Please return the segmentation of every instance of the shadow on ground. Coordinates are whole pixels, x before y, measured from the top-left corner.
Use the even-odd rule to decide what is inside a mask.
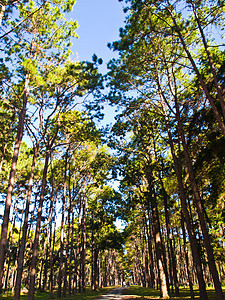
[[[161,299],[159,290],[151,289],[138,286],[131,286],[131,287],[124,289],[122,293],[123,295],[123,300],[137,299],[140,300],[156,300]],[[180,287],[180,293],[179,297],[176,297],[172,291],[170,294],[170,300],[189,300],[191,299],[189,289],[190,288]],[[209,289],[207,290],[208,298],[210,300],[216,300],[216,295],[214,290],[213,289]],[[194,291],[195,297],[196,300],[200,299],[198,290],[197,287]],[[225,289],[224,291],[224,296],[225,294]]]

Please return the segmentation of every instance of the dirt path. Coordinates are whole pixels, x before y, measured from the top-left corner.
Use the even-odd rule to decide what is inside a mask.
[[[113,300],[111,299],[117,300],[122,299],[123,296],[121,295],[124,288],[122,287],[118,288],[112,290],[108,293],[105,295],[101,296],[101,298],[98,298],[102,300],[104,299],[107,300]]]
[[[124,300],[135,299],[135,297],[126,295],[122,295],[123,290],[127,288],[121,287],[119,288],[115,288],[117,289],[112,290],[108,293],[107,294],[100,297],[99,300],[122,300],[122,299]]]

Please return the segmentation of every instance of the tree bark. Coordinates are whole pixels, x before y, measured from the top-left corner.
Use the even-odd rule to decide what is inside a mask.
[[[212,245],[211,246],[211,241],[204,216],[204,209],[203,209],[201,201],[198,187],[196,182],[191,160],[186,142],[182,122],[180,116],[179,106],[177,98],[175,97],[176,116],[178,123],[178,131],[181,137],[182,144],[184,152],[185,159],[189,175],[191,185],[194,197],[195,204],[196,206],[199,219],[203,236],[203,240],[206,250],[208,258],[208,262],[210,270],[213,280],[216,292],[216,296],[218,300],[224,300],[224,298],[215,262]]]
[[[48,225],[46,241],[46,249],[45,260],[44,269],[43,280],[42,291],[45,292],[47,291],[47,276],[49,264],[49,260],[51,248],[50,243],[50,239],[52,227],[53,206],[54,204],[54,197],[53,190],[51,196],[50,201],[50,205],[48,219]]]
[[[146,220],[145,213],[143,210],[143,233],[144,249],[144,264],[145,268],[146,278],[147,287],[149,287],[151,286],[151,282],[150,271],[149,269],[150,265],[148,257],[148,239],[147,241],[148,235],[148,231],[146,229]],[[146,248],[147,246],[147,250]]]
[[[161,101],[163,114],[165,122],[168,135],[170,148],[173,159],[175,172],[178,182],[180,201],[181,199],[181,205],[187,227],[192,252],[193,260],[198,280],[200,295],[200,300],[207,300],[208,298],[203,273],[200,256],[198,251],[198,247],[196,238],[193,229],[189,213],[187,207],[185,191],[184,189],[182,175],[182,170],[180,162],[177,157],[176,154],[169,124],[168,117],[165,110],[165,106],[167,103],[165,96],[161,88],[158,76],[156,72],[156,80]]]
[[[186,236],[184,222],[184,217],[182,211],[181,213],[181,225],[183,236],[183,246],[185,255],[185,259],[187,271],[189,285],[191,297],[191,299],[194,299],[193,280],[193,277],[190,271],[189,260],[188,256],[188,252],[186,242]]]
[[[95,292],[98,288],[98,257],[99,251],[95,246],[93,253],[94,257],[93,255],[93,290],[95,290]]]
[[[181,167],[177,157],[175,153],[172,137],[168,123],[166,114],[165,116],[164,114],[169,140],[169,142],[173,159],[177,180],[178,180],[179,194],[181,202],[182,210],[184,214],[188,232],[192,252],[193,260],[197,275],[201,300],[207,300],[208,298],[206,291],[206,287],[203,274],[200,256],[198,251],[198,247],[195,235],[194,234],[190,217],[187,207],[186,198],[184,189],[183,184]]]
[[[176,261],[174,253],[173,244],[172,245],[171,229],[169,216],[168,207],[168,199],[169,197],[165,189],[163,181],[159,170],[158,174],[159,180],[161,185],[163,198],[164,201],[165,217],[166,224],[167,238],[169,242],[168,249],[168,255],[171,262],[172,272],[172,281],[171,283],[172,285],[174,280],[175,290],[175,295],[178,296],[179,296],[179,286],[177,274]],[[159,163],[158,158],[156,150],[156,146],[154,138],[153,137],[154,147],[154,151],[156,160],[159,165]]]
[[[23,101],[22,108],[19,114],[19,122],[18,126],[16,139],[14,147],[14,150],[9,178],[7,193],[6,197],[4,214],[3,218],[1,235],[0,244],[0,294],[2,291],[4,267],[6,248],[7,237],[8,231],[9,218],[11,205],[12,193],[14,186],[15,179],[16,169],[19,153],[19,151],[23,136],[24,125],[28,98],[29,90],[29,84],[30,76],[28,72],[27,72],[25,76],[24,88]]]
[[[54,284],[53,277],[53,257],[55,242],[56,223],[55,221],[56,217],[56,204],[57,195],[57,190],[56,193],[55,197],[54,195],[54,190],[53,179],[52,181],[52,189],[53,205],[54,213],[53,220],[50,225],[50,242],[49,240],[50,248],[50,256],[49,258],[50,262],[50,266],[49,283],[49,287],[50,299],[54,298],[53,297],[53,288]],[[52,229],[54,223],[53,236],[52,238]]]
[[[150,266],[150,274],[151,282],[150,287],[156,287],[155,280],[156,280],[154,270],[154,259],[153,255],[152,238],[151,222],[150,215],[150,206],[148,202],[147,212],[148,216],[148,219],[149,225],[147,225],[147,219],[146,222],[146,228],[148,240],[148,249],[150,261],[149,264],[150,262],[149,268]]]
[[[37,219],[35,235],[33,246],[33,254],[30,267],[31,268],[30,273],[30,279],[28,296],[28,300],[34,300],[35,287],[36,267],[37,260],[38,256],[38,249],[40,232],[41,224],[42,211],[44,199],[46,183],[47,183],[47,174],[49,158],[50,158],[51,147],[47,146],[46,149],[46,153],[45,162],[42,179],[41,190],[39,205]]]
[[[83,199],[83,205],[82,212],[83,212],[81,224],[81,253],[80,257],[81,263],[81,288],[82,292],[85,292],[86,287],[85,286],[86,277],[85,266],[86,247],[86,201],[87,200]]]
[[[68,292],[69,296],[71,295],[72,291],[72,261],[74,257],[74,210],[75,202],[74,204],[75,195],[75,191],[73,188],[73,195],[71,195],[71,164],[70,162],[69,169],[69,193],[70,205],[70,209],[72,213],[71,236],[70,249],[69,266],[69,275],[68,288]],[[70,230],[70,226],[68,229]],[[69,245],[69,241],[68,239],[68,243]]]
[[[0,173],[1,173],[4,160],[6,152],[7,147],[8,145],[8,141],[13,128],[12,128],[15,121],[15,113],[14,113],[12,118],[11,120],[11,124],[8,132],[6,138],[5,136],[5,141],[6,141],[4,146],[3,149],[1,160],[0,165]]]
[[[77,242],[76,252],[75,255],[74,270],[74,274],[76,286],[75,289],[77,293],[77,286],[79,290],[80,293],[81,289],[81,285],[80,282],[81,278],[82,277],[78,276],[78,260],[80,256],[81,248],[80,250],[81,231],[82,213],[82,202],[80,192],[78,196],[79,198],[79,208],[78,225]]]
[[[21,285],[23,269],[25,252],[27,236],[28,225],[29,213],[29,209],[31,198],[34,174],[36,162],[36,159],[38,154],[39,146],[38,142],[34,148],[34,150],[33,159],[31,169],[30,177],[28,187],[27,199],[26,204],[24,221],[23,228],[23,233],[20,246],[18,261],[17,273],[16,278],[15,291],[14,300],[18,300],[20,299]]]
[[[60,243],[60,263],[58,279],[58,284],[57,297],[60,298],[61,296],[62,283],[63,271],[63,261],[64,257],[63,253],[64,247],[64,224],[65,212],[66,200],[67,182],[67,168],[68,152],[66,152],[65,161],[64,180],[63,190],[62,207],[62,215],[61,224]]]
[[[161,296],[166,299],[169,298],[168,287],[168,274],[166,269],[166,265],[164,259],[162,240],[160,230],[160,226],[158,210],[153,184],[152,172],[150,162],[147,171],[147,177],[149,189],[148,197],[148,201],[150,201],[152,210],[153,229],[153,233],[155,242],[155,248],[158,265],[160,284]]]
[[[169,243],[169,247],[168,251],[170,252],[171,261],[172,265],[172,274],[175,287],[175,295],[178,296],[179,296],[179,284],[178,280],[177,273],[176,261],[174,251],[172,240],[170,222],[168,208],[168,196],[164,187],[161,177],[160,178],[161,184],[163,191],[164,204],[165,212],[166,228],[167,232],[167,236]]]
[[[65,298],[68,285],[67,277],[68,273],[68,261],[69,249],[70,231],[71,216],[72,204],[71,194],[70,185],[70,179],[71,175],[70,168],[70,161],[69,164],[69,181],[68,185],[69,193],[69,205],[68,209],[67,224],[67,231],[66,248],[65,264],[64,271],[64,280],[63,291],[63,295]],[[72,257],[72,253],[71,251],[70,257]],[[70,290],[69,294],[71,294],[71,287]],[[71,266],[70,262],[69,265]]]

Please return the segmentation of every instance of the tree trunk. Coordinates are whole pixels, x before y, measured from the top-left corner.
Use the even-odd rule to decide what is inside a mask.
[[[78,276],[78,260],[81,252],[80,245],[81,235],[81,231],[82,213],[82,204],[81,195],[79,194],[80,201],[79,202],[79,208],[78,225],[77,242],[77,244],[75,256],[75,260],[74,265],[75,263],[74,270],[74,275],[76,283],[76,293],[77,291],[77,286],[79,289],[79,293],[81,290],[81,283],[80,285],[81,276]]]
[[[69,275],[68,288],[68,292],[69,296],[71,295],[72,291],[72,260],[74,256],[74,210],[75,202],[74,204],[75,194],[75,190],[73,185],[73,196],[71,196],[71,186],[70,188],[71,182],[71,164],[70,162],[69,169],[69,193],[70,205],[70,209],[72,213],[72,225],[71,236],[70,249],[69,266]],[[69,241],[68,239],[68,243],[69,245]],[[70,231],[70,226],[69,229]]]
[[[108,276],[107,271],[107,264],[108,258],[105,250],[104,261],[104,270],[103,285],[105,287],[107,287],[107,283],[108,279],[107,281]]]
[[[208,298],[202,268],[200,256],[198,251],[198,247],[196,238],[193,229],[189,213],[187,207],[185,192],[183,184],[182,171],[180,163],[176,155],[174,145],[170,128],[167,115],[164,107],[167,102],[164,94],[161,87],[156,73],[156,77],[159,93],[161,100],[166,127],[169,139],[169,143],[174,164],[175,171],[178,182],[180,201],[181,199],[181,205],[187,227],[192,252],[193,260],[198,280],[200,295],[200,300],[207,300]]]
[[[24,124],[26,112],[27,103],[28,99],[29,87],[29,82],[30,76],[28,72],[27,72],[25,76],[24,90],[23,99],[23,103],[22,108],[19,114],[19,120],[16,139],[15,143],[14,150],[9,178],[9,180],[6,198],[5,205],[4,215],[3,218],[1,235],[0,244],[0,294],[2,291],[2,284],[4,269],[5,256],[6,250],[6,246],[8,230],[9,218],[11,205],[12,193],[14,185],[16,170],[17,163],[19,154],[19,151],[23,136]]]
[[[165,189],[163,181],[159,170],[158,174],[159,180],[161,185],[163,198],[164,202],[165,214],[166,228],[167,234],[167,238],[169,242],[168,248],[168,252],[169,260],[171,261],[172,273],[171,271],[172,277],[171,285],[174,281],[175,289],[175,295],[178,296],[179,296],[179,286],[177,274],[176,261],[173,248],[171,233],[171,229],[169,216],[168,207],[168,201],[169,197]],[[159,164],[158,158],[156,150],[156,145],[155,140],[153,137],[154,148],[154,152],[157,163]]]
[[[69,267],[69,277],[68,288],[68,292],[69,296],[71,295],[73,290],[72,287],[72,261],[74,257],[74,205],[72,205],[72,228],[71,237],[70,250]]]
[[[195,235],[193,230],[191,221],[187,206],[184,188],[183,185],[181,168],[177,158],[175,154],[172,138],[169,127],[167,126],[168,135],[169,137],[169,141],[173,158],[175,170],[178,182],[179,190],[179,194],[181,201],[182,210],[184,214],[190,241],[193,259],[197,275],[200,293],[200,299],[203,300],[207,300],[208,298],[206,291],[206,288],[203,274],[200,256],[198,251],[198,247]]]
[[[150,213],[150,207],[148,202],[148,206],[147,209],[149,225],[147,223],[147,219],[146,222],[146,228],[148,240],[148,249],[150,261],[149,264],[150,262],[149,268],[150,266],[150,278],[151,282],[150,287],[156,287],[155,280],[154,265],[153,249],[152,244],[152,237]],[[146,216],[145,217],[146,219]]]
[[[149,154],[149,156],[150,162],[147,171],[147,177],[149,189],[148,198],[148,200],[151,204],[152,213],[153,229],[153,233],[155,244],[156,256],[157,258],[159,275],[160,283],[161,296],[165,298],[169,298],[168,289],[168,275],[163,250],[164,252],[162,241],[160,229],[160,226],[158,210],[156,198],[153,183],[153,177],[151,167],[151,158]]]
[[[9,275],[11,264],[11,257],[9,257],[8,262],[8,264],[5,278],[4,289],[4,294],[7,290],[8,282]]]
[[[21,285],[23,269],[25,252],[26,246],[27,235],[28,225],[29,213],[29,209],[31,198],[32,189],[36,160],[38,153],[39,145],[38,142],[34,148],[34,151],[32,164],[29,182],[28,187],[27,199],[26,204],[24,221],[23,228],[23,233],[20,246],[18,261],[17,273],[16,278],[15,291],[14,300],[18,300],[20,299]]]
[[[47,291],[47,277],[49,262],[50,250],[51,252],[50,245],[50,238],[52,227],[52,221],[53,211],[54,199],[53,190],[51,196],[50,201],[50,205],[48,219],[48,230],[46,240],[46,251],[45,260],[44,269],[43,280],[42,291],[45,292]]]
[[[42,257],[41,260],[41,268],[39,274],[39,285],[38,290],[41,291],[42,281],[42,276],[44,265],[44,257]],[[44,246],[43,253],[45,253],[46,243],[46,242],[45,240]]]
[[[15,115],[14,113],[11,121],[11,125],[7,134],[6,139],[5,137],[6,142],[4,146],[1,159],[0,166],[0,174],[2,169],[2,168],[6,152],[7,146],[8,146],[8,142],[10,135],[11,131],[12,133],[12,128],[15,121]]]
[[[86,278],[85,269],[85,265],[86,247],[86,202],[84,198],[83,200],[83,207],[82,209],[83,213],[81,225],[81,254],[80,258],[81,262],[81,288],[82,292],[85,292],[85,284]]]
[[[93,290],[95,290],[95,292],[98,288],[98,257],[99,251],[95,246],[93,253],[94,254],[93,259]]]
[[[51,149],[50,147],[46,147],[46,152],[45,163],[43,173],[41,188],[41,191],[39,205],[37,218],[35,236],[33,246],[33,254],[30,266],[31,269],[30,274],[30,279],[28,296],[28,300],[32,300],[34,299],[35,287],[36,267],[37,260],[38,256],[38,251],[39,239],[41,224],[42,211],[44,199],[46,183],[47,183],[47,177],[48,163],[50,156]]]
[[[50,264],[50,268],[49,283],[49,287],[50,299],[54,298],[53,297],[53,288],[54,284],[53,275],[53,257],[55,242],[56,223],[55,221],[56,217],[56,207],[57,192],[54,198],[54,190],[53,181],[52,184],[52,196],[54,199],[54,205],[53,203],[54,213],[53,222],[51,222],[50,227],[50,242],[49,240],[50,248],[50,258],[49,256]],[[52,225],[54,224],[53,235],[53,239],[52,236]]]
[[[218,300],[224,300],[224,298],[215,262],[212,245],[211,244],[211,240],[208,231],[204,216],[204,212],[201,201],[198,187],[195,179],[195,175],[193,170],[192,163],[188,150],[187,144],[186,143],[185,136],[181,119],[180,118],[179,105],[177,99],[175,95],[176,118],[178,122],[178,131],[181,137],[182,144],[184,152],[185,159],[189,175],[191,185],[194,197],[195,204],[196,206],[199,219],[203,236],[203,240],[206,250],[208,258],[208,262],[211,274],[212,274],[214,284],[216,292],[216,296]]]
[[[144,249],[144,260],[145,272],[147,287],[149,287],[151,286],[151,282],[149,266],[150,266],[148,256],[148,251],[146,251],[146,246],[148,250],[148,241],[146,239],[147,235],[148,237],[148,232],[146,230],[146,226],[147,228],[146,224],[145,213],[143,210],[143,233]]]
[[[168,196],[164,187],[162,180],[160,176],[161,185],[163,190],[164,200],[165,214],[166,224],[167,236],[169,243],[169,247],[168,251],[170,252],[171,261],[172,265],[172,271],[173,279],[175,287],[175,294],[178,298],[179,294],[179,285],[178,281],[176,264],[176,260],[174,252],[174,248],[173,248],[171,232],[170,222],[168,210],[168,200],[167,202]]]
[[[191,299],[194,299],[193,281],[193,277],[190,271],[189,263],[188,252],[186,242],[186,236],[184,224],[184,217],[182,211],[181,214],[181,224],[183,236],[183,245],[185,256],[186,266],[188,278],[189,285],[191,297]]]
[[[60,263],[58,279],[58,284],[57,297],[60,298],[61,296],[62,281],[63,273],[63,261],[64,257],[63,253],[64,247],[64,224],[65,212],[66,200],[67,182],[67,166],[68,152],[66,152],[65,161],[64,180],[63,196],[62,201],[62,216],[61,225],[60,244]]]
[[[71,197],[70,182],[71,173],[70,170],[70,161],[69,164],[69,181],[68,185],[69,193],[69,205],[68,209],[67,224],[67,231],[66,248],[65,262],[64,271],[64,277],[63,294],[64,298],[66,295],[67,288],[68,284],[67,276],[68,270],[68,259],[69,249],[70,231],[70,221],[71,217],[72,201]],[[70,255],[71,257],[72,255],[72,251]],[[71,293],[71,287],[70,289],[70,295]]]
[[[67,278],[68,272],[68,262],[69,246],[70,229],[70,212],[68,213],[67,222],[67,234],[66,238],[65,253],[65,259],[64,270],[64,274],[63,278],[64,276],[63,291],[63,297],[66,297],[68,282]],[[71,209],[70,207],[69,210]]]

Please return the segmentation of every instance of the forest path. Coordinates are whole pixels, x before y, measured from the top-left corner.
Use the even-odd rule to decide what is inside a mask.
[[[119,287],[121,288],[117,288],[112,290],[108,293],[107,294],[100,297],[99,300],[126,300],[133,299],[137,298],[135,296],[127,295],[122,295],[123,290],[127,289],[123,287]]]

